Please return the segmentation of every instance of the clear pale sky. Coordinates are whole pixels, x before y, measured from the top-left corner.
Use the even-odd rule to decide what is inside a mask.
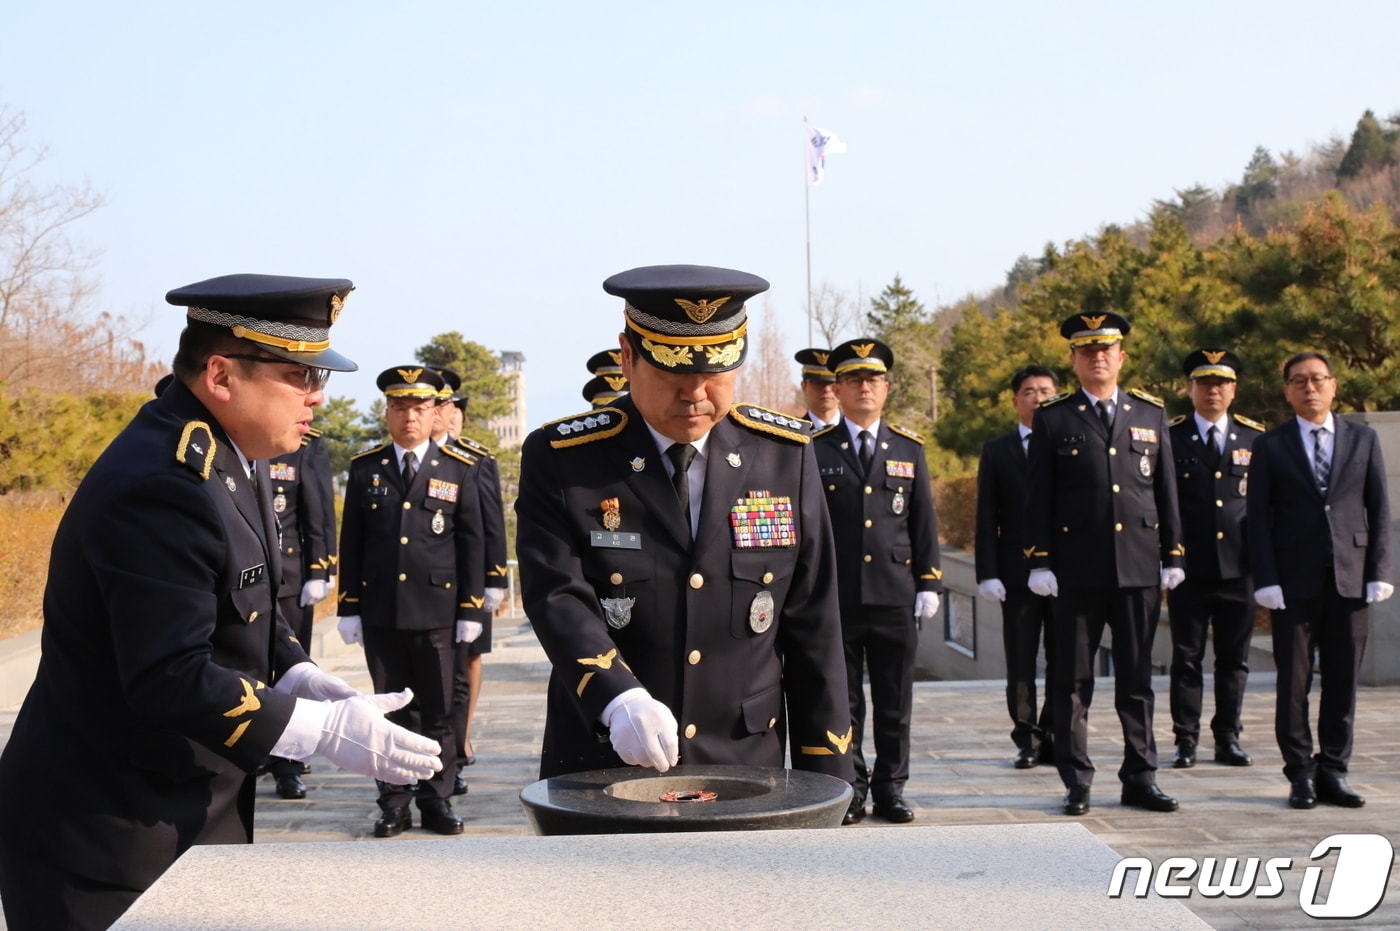
[[[622,306],[599,287],[607,275],[642,264],[723,264],[767,277],[789,354],[807,344],[802,118],[840,136],[849,152],[828,159],[826,183],[809,191],[812,281],[870,298],[899,274],[928,308],[997,286],[1018,256],[1144,216],[1152,201],[1199,182],[1216,189],[1238,178],[1256,146],[1300,153],[1336,134],[1348,138],[1363,110],[1400,111],[1395,51],[1400,5],[1388,0],[1120,3],[767,2],[680,4],[254,2],[230,3],[12,1],[0,17],[0,101],[28,117],[27,141],[50,148],[45,181],[91,181],[109,204],[73,231],[81,244],[98,249],[101,307],[153,320],[141,336],[162,360],[170,357],[183,317],[162,300],[166,290],[213,275],[244,272],[350,277],[357,284],[332,338],[362,371],[333,377],[329,392],[369,403],[378,371],[407,361],[432,335],[454,329],[491,348],[525,353],[530,420],[535,424],[581,410],[586,358],[617,341]]]

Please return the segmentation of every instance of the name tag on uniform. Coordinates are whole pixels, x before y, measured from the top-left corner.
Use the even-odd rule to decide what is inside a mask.
[[[834,466],[824,466],[820,468],[820,475],[824,477],[830,477],[839,476],[844,474],[844,466],[836,465]]]
[[[263,580],[265,573],[265,564],[259,564],[259,565],[249,568],[243,570],[240,576],[238,588],[242,589],[259,583]]]
[[[640,537],[639,533],[612,532],[595,530],[590,533],[592,547],[601,547],[635,549],[641,549]]]

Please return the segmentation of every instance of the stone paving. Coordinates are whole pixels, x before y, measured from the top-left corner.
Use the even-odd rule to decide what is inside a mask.
[[[1325,891],[1339,860],[1335,853],[1310,862],[1313,845],[1335,833],[1378,833],[1400,843],[1400,687],[1363,688],[1359,695],[1351,784],[1369,800],[1365,808],[1351,811],[1323,805],[1312,811],[1291,811],[1272,733],[1273,672],[1269,669],[1251,676],[1242,744],[1255,756],[1256,766],[1238,769],[1211,763],[1208,749],[1195,769],[1159,771],[1159,785],[1182,802],[1181,812],[1161,815],[1120,806],[1115,775],[1122,747],[1109,680],[1100,680],[1091,717],[1091,748],[1100,770],[1090,813],[1077,821],[1123,856],[1147,857],[1156,866],[1169,857],[1290,857],[1293,866],[1283,872],[1284,892],[1271,900],[1253,896],[1205,898],[1195,889],[1182,902],[1217,929],[1303,929],[1321,925],[1400,929],[1400,871],[1392,870],[1385,899],[1371,915],[1351,922],[1318,921],[1301,910],[1299,898],[1305,867],[1321,866]],[[1016,771],[1000,682],[924,682],[916,686],[911,777],[905,794],[919,825],[958,825],[1060,823],[1061,784],[1051,767]],[[468,845],[474,837],[530,834],[518,797],[520,789],[535,780],[549,665],[524,619],[497,618],[493,652],[485,656],[485,683],[472,732],[478,763],[466,769],[470,793],[453,801],[467,828],[459,841]],[[324,759],[315,758],[305,801],[279,800],[270,777],[260,781],[256,828],[258,843],[336,841],[399,844],[439,838],[417,827],[389,841],[371,837],[375,789],[369,780],[332,769]],[[360,650],[341,646],[330,623],[322,621],[313,650],[321,664],[361,688],[370,687]],[[1156,731],[1164,764],[1171,756],[1171,742],[1164,676],[1155,682],[1159,700]],[[1038,916],[1032,893],[1026,892],[1026,926],[1073,926],[1072,916]],[[844,831],[900,830],[900,826],[869,819]],[[17,708],[0,710],[0,739],[7,737]],[[1026,850],[1027,872],[1037,869],[1035,849]],[[1111,876],[1102,877],[1106,895]]]

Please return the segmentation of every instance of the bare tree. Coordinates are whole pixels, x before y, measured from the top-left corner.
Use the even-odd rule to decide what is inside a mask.
[[[842,291],[838,290],[828,282],[822,282],[812,296],[811,303],[812,322],[815,328],[814,340],[818,336],[821,347],[829,348],[861,335],[862,306],[864,302],[859,292],[854,299]]]
[[[750,308],[749,323],[749,345],[746,360],[739,369],[736,384],[735,399],[798,415],[805,409],[795,378],[797,369],[784,348],[784,341],[777,322],[777,317],[766,298],[761,309]]]
[[[27,146],[23,137],[26,120],[22,114],[0,104],[0,382],[9,386],[72,391],[150,387],[150,367],[144,347],[132,339],[139,327],[123,317],[91,311],[96,286],[92,271],[97,253],[80,247],[71,236],[75,224],[104,205],[104,197],[89,185],[45,185],[37,180],[38,170],[47,157],[47,148]],[[75,374],[72,359],[80,357],[86,361]]]

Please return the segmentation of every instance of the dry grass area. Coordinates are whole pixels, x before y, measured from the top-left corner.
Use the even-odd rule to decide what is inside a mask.
[[[975,474],[950,478],[935,478],[932,483],[935,506],[939,527],[940,543],[971,550],[975,539],[977,479]]]
[[[64,498],[56,493],[11,493],[0,497],[0,640],[40,626],[42,618],[42,599],[52,541],[65,506]]]

